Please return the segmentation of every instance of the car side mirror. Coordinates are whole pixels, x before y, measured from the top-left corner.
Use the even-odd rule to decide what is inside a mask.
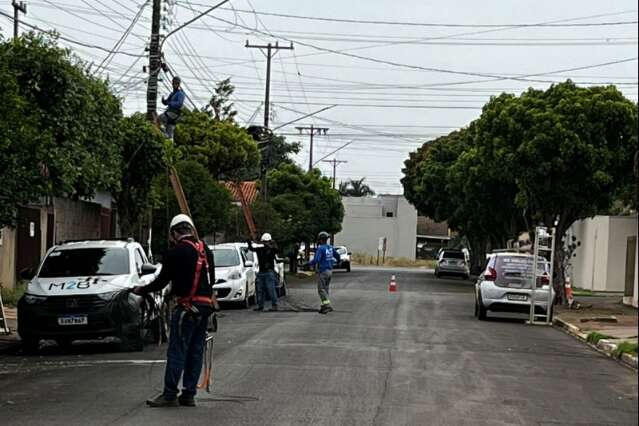
[[[33,268],[25,268],[20,271],[19,275],[21,279],[26,280],[30,280],[34,278],[35,276],[35,269]]]
[[[352,255],[352,252],[347,252],[347,256],[348,254],[349,256]]]
[[[248,260],[247,259],[244,263],[244,266],[249,268],[254,266],[254,263],[252,261]]]
[[[150,275],[154,274],[157,270],[157,268],[155,265],[149,264],[148,263],[142,265],[140,273],[140,276]]]

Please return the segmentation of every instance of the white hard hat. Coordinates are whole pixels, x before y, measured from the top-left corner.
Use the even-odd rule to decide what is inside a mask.
[[[170,229],[174,228],[177,225],[182,223],[186,223],[192,227],[192,228],[196,228],[193,222],[189,216],[184,214],[178,214],[171,220],[169,228]]]
[[[261,238],[261,241],[266,242],[273,240],[271,234],[267,233],[264,233]]]

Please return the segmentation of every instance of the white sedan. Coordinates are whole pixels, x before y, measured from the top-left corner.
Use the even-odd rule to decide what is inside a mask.
[[[255,280],[256,276],[253,262],[246,257],[238,243],[230,243],[210,246],[214,256],[215,266],[215,283],[213,287],[218,301],[239,303],[246,308],[250,307],[255,298]]]

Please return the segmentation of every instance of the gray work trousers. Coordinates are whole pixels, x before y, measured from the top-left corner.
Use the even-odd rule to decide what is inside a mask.
[[[332,276],[332,270],[329,270],[318,273],[318,293],[321,300],[321,305],[330,305],[329,294],[329,287]]]
[[[164,135],[169,139],[173,139],[175,131],[176,126],[177,114],[171,111],[166,111],[158,116],[158,120],[162,126]]]

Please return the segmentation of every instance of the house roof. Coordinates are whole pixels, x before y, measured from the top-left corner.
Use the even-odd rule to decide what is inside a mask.
[[[247,181],[241,182],[238,186],[233,182],[222,182],[223,184],[230,192],[234,202],[240,202],[240,188],[245,199],[249,204],[253,202],[257,198],[258,192],[257,183],[254,181]]]

